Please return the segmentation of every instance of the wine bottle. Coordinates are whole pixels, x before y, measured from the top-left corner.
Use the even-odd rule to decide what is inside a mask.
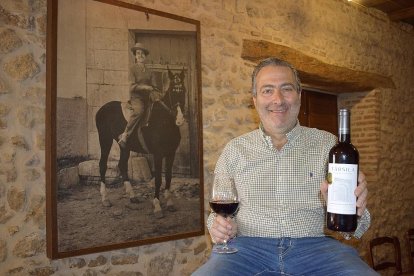
[[[327,228],[331,230],[345,232],[351,232],[355,231],[357,227],[356,198],[354,192],[357,185],[358,174],[359,154],[357,149],[351,144],[350,125],[350,111],[346,109],[340,109],[339,114],[339,126],[338,130],[339,136],[339,142],[329,151],[328,180],[329,185],[328,188],[327,211],[326,220],[327,218]]]

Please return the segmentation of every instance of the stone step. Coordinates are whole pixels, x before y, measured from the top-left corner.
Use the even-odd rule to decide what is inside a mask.
[[[57,175],[57,179],[58,187],[61,188],[66,189],[78,184],[80,177],[84,179],[90,177],[94,178],[99,179],[100,175],[99,170],[99,160],[90,160],[79,163],[76,167],[65,168],[59,171]],[[131,180],[141,182],[147,182],[151,180],[152,176],[147,160],[143,157],[131,157],[128,162],[128,175]],[[115,178],[119,177],[119,170],[117,164],[119,163],[116,161],[108,161],[107,166],[106,178]]]

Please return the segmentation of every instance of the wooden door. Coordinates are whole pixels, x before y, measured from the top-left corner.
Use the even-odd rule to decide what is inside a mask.
[[[301,125],[320,129],[325,130],[332,133],[332,134],[337,135],[338,122],[337,119],[337,96],[335,95],[307,90],[303,90],[301,98],[301,107],[299,115],[299,120]]]

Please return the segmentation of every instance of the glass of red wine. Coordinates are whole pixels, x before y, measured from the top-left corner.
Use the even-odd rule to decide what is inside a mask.
[[[226,218],[231,217],[235,214],[238,209],[239,204],[239,200],[236,187],[234,181],[234,179],[227,176],[215,174],[214,180],[209,203],[212,210],[216,213]],[[222,246],[216,246],[213,248],[213,252],[221,254],[227,254],[234,253],[238,251],[235,247],[229,247],[225,239]]]

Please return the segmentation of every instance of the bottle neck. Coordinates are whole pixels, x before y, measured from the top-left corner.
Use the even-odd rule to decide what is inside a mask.
[[[342,109],[339,115],[339,127],[338,131],[339,137],[339,142],[342,142],[351,143],[350,126],[350,112]]]
[[[339,133],[339,142],[342,142],[351,143],[351,138],[350,133]]]

